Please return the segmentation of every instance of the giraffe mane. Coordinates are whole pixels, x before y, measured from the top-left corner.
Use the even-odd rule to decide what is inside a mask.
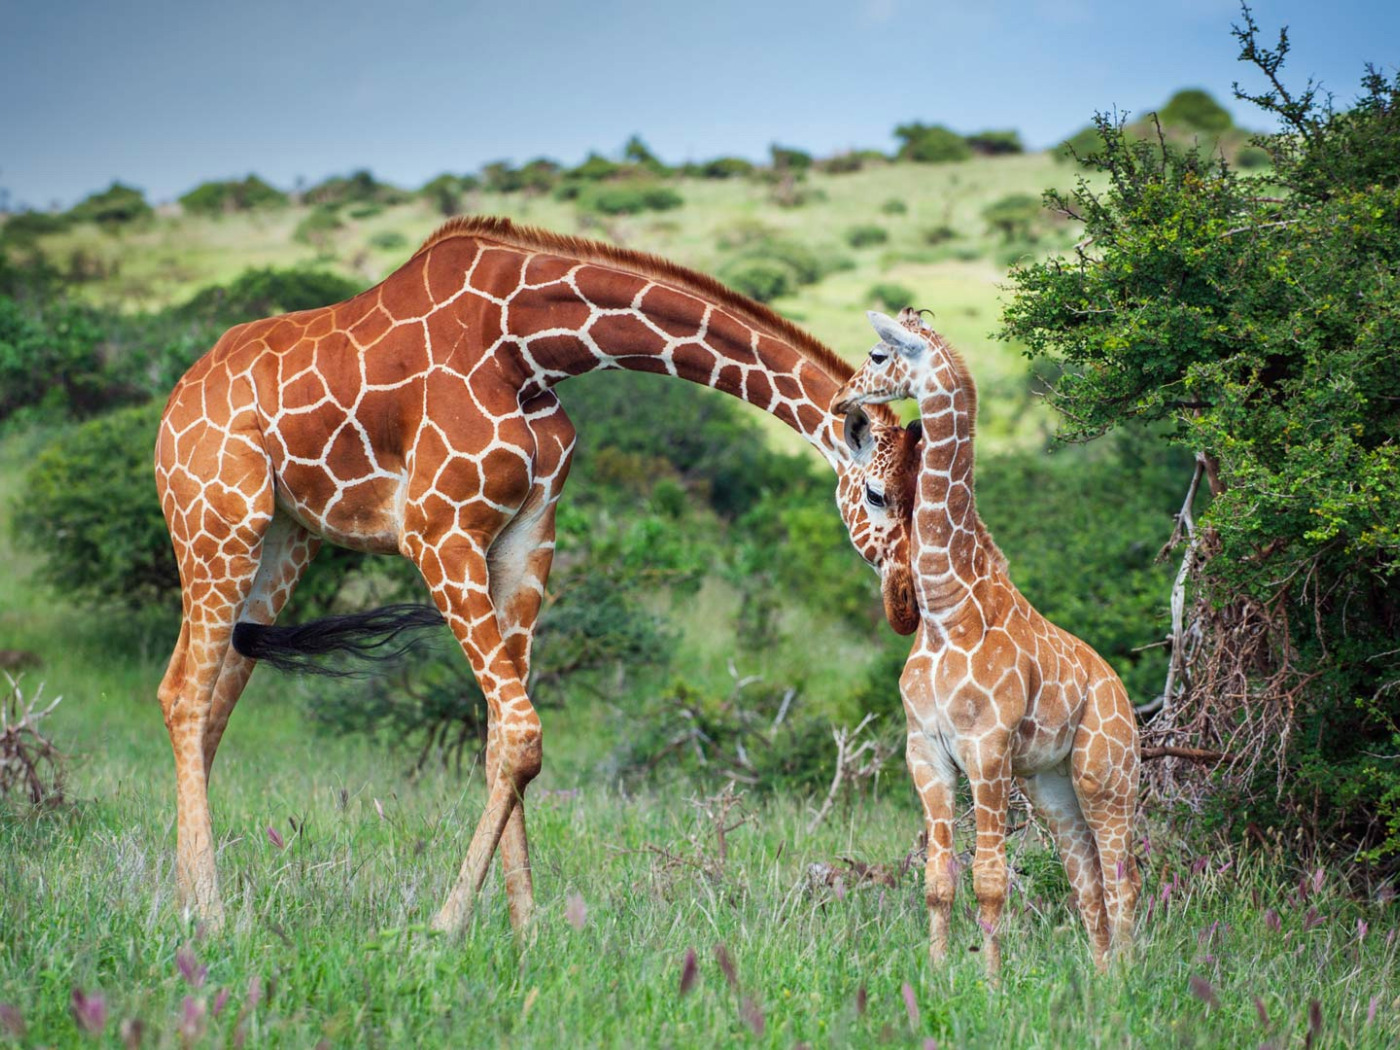
[[[456,237],[474,237],[522,248],[554,253],[586,262],[618,267],[629,272],[664,281],[744,317],[760,331],[793,347],[802,357],[838,383],[844,383],[854,372],[854,367],[826,345],[773,310],[733,290],[715,278],[650,253],[620,247],[593,240],[519,224],[506,217],[473,215],[450,218],[428,236],[410,258],[416,258],[446,240]],[[897,423],[893,410],[885,406],[868,406],[882,422]]]

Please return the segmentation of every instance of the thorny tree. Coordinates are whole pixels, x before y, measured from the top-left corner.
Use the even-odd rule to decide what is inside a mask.
[[[1359,98],[1343,109],[1311,82],[1295,93],[1280,75],[1289,46],[1286,28],[1269,49],[1247,6],[1234,36],[1266,86],[1259,94],[1235,93],[1278,120],[1279,130],[1256,140],[1273,157],[1273,172],[1243,178],[1218,157],[1130,137],[1120,121],[1098,118],[1102,148],[1081,160],[1107,178],[1046,199],[1048,206],[1082,222],[1086,233],[1071,257],[1017,267],[1002,332],[1060,367],[1048,397],[1064,416],[1063,437],[1083,441],[1124,425],[1145,424],[1196,454],[1197,469],[1172,542],[1185,545],[1173,611],[1171,670],[1161,696],[1145,703],[1147,745],[1220,761],[1170,757],[1153,768],[1153,787],[1166,797],[1198,805],[1210,799],[1243,830],[1291,822],[1311,839],[1390,867],[1400,856],[1400,468],[1400,84],[1368,66]],[[1197,485],[1209,491],[1208,505],[1196,516]]]

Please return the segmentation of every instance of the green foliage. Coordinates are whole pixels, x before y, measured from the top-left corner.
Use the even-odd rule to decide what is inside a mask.
[[[179,198],[180,205],[190,214],[218,215],[232,212],[283,206],[288,203],[288,196],[252,173],[242,180],[210,181],[203,183]]]
[[[444,173],[427,182],[419,191],[419,195],[430,203],[444,218],[462,212],[464,195],[480,187],[480,180],[474,176],[461,176]]]
[[[360,285],[340,275],[318,270],[265,268],[246,271],[227,286],[212,286],[202,290],[172,312],[179,319],[196,322],[209,327],[216,335],[235,324],[285,313],[316,308],[349,299],[362,290]]]
[[[871,287],[866,295],[867,300],[882,308],[887,312],[893,314],[905,307],[913,305],[915,298],[915,293],[906,286],[891,282],[881,282]]]
[[[892,215],[901,215],[906,214],[908,210],[908,206],[902,199],[896,198],[889,198],[881,204],[880,208],[881,214]]]
[[[1177,92],[1159,112],[1158,117],[1164,125],[1171,125],[1208,133],[1218,133],[1233,128],[1233,120],[1229,112],[1208,93],[1200,89],[1186,89]]]
[[[965,139],[942,125],[924,125],[918,121],[897,126],[893,133],[902,142],[898,151],[899,159],[923,163],[940,163],[964,160],[972,156],[972,150]]]
[[[924,242],[932,247],[944,244],[959,237],[958,231],[945,222],[924,228],[921,235]]]
[[[813,158],[811,154],[799,149],[781,146],[776,143],[770,146],[771,165],[774,170],[786,172],[804,172],[810,169],[813,163]]]
[[[751,162],[739,157],[720,157],[694,165],[687,165],[687,174],[692,174],[702,178],[713,179],[725,179],[748,176],[754,172],[754,166]]]
[[[408,246],[408,238],[402,233],[395,230],[384,230],[376,233],[369,238],[370,247],[383,251],[400,252]]]
[[[883,226],[876,224],[861,224],[846,230],[845,240],[851,247],[858,248],[874,246],[886,243],[888,239],[888,232]]]
[[[68,431],[41,453],[27,475],[13,514],[16,536],[46,557],[40,572],[44,581],[71,598],[82,597],[121,601],[136,606],[170,600],[180,586],[171,546],[155,491],[152,456],[162,404],[154,402],[117,411]]]
[[[0,294],[0,422],[18,413],[33,418],[82,418],[114,405],[141,399],[140,361],[109,355],[105,322],[99,312],[61,297],[44,302],[24,302]]]
[[[658,158],[638,135],[634,134],[624,146],[623,153],[624,159],[630,164],[655,177],[666,178],[673,174],[673,170]]]
[[[89,196],[69,210],[68,215],[73,222],[92,222],[107,228],[117,228],[150,218],[154,213],[141,191],[114,181],[108,189]]]
[[[1034,240],[1036,226],[1044,214],[1039,200],[1029,194],[1017,193],[1002,198],[983,209],[982,216],[992,231],[1000,233],[1005,243]]]
[[[40,238],[66,230],[71,224],[71,217],[67,214],[26,210],[7,216],[0,228],[0,245],[6,246],[11,245],[26,247],[32,246]]]
[[[1297,686],[1286,773],[1276,785],[1285,810],[1315,833],[1381,855],[1400,855],[1395,803],[1400,773],[1384,755],[1400,717],[1400,658],[1393,644],[1400,622],[1400,378],[1394,363],[1400,334],[1400,155],[1395,150],[1400,84],[1371,73],[1357,107],[1342,114],[1286,91],[1277,76],[1287,40],[1275,52],[1258,47],[1252,18],[1239,34],[1244,54],[1267,74],[1275,90],[1253,100],[1284,121],[1286,131],[1261,140],[1275,160],[1269,190],[1214,159],[1134,140],[1109,120],[1099,120],[1107,188],[1097,193],[1084,184],[1068,199],[1046,195],[1081,216],[1093,248],[1078,257],[1016,268],[1002,332],[1064,369],[1050,398],[1064,412],[1067,437],[1091,437],[1132,420],[1164,421],[1176,443],[1205,454],[1218,475],[1217,495],[1202,520],[1217,546],[1201,582],[1218,604],[1250,600],[1271,611],[1275,631],[1292,639],[1272,652],[1272,666]],[[1314,819],[1318,799],[1327,799],[1325,824]]]
[[[779,261],[766,258],[742,258],[728,265],[720,273],[721,279],[735,290],[759,302],[766,303],[795,291],[796,285],[791,269]]]
[[[1013,129],[987,130],[967,136],[965,141],[975,154],[987,156],[995,155],[1018,154],[1024,152],[1024,146],[1017,131]]]
[[[666,185],[628,182],[602,184],[589,187],[578,196],[579,208],[607,215],[636,214],[646,211],[665,211],[679,207],[685,202],[679,193]]]
[[[307,203],[335,208],[353,204],[397,204],[409,200],[409,195],[396,187],[376,180],[368,169],[360,169],[347,176],[333,176],[307,190],[303,197]]]
[[[333,207],[319,206],[312,209],[298,224],[293,233],[293,239],[298,242],[310,245],[322,250],[328,245],[331,234],[340,229],[344,228],[344,224]]]

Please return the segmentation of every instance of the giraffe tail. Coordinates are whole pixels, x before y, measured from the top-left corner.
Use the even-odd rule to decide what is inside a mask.
[[[327,617],[292,626],[273,626],[241,621],[234,626],[231,645],[241,655],[270,665],[280,670],[336,677],[348,677],[363,673],[363,668],[354,665],[383,663],[397,659],[415,648],[418,634],[427,629],[443,627],[444,621],[436,607],[426,604],[405,603],[390,605],[365,612]],[[321,662],[324,657],[342,657],[329,663]]]

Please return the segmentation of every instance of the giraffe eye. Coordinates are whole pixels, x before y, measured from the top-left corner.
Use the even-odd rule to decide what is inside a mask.
[[[886,502],[884,494],[867,483],[865,487],[865,494],[867,502],[872,506],[878,508],[885,508]]]

